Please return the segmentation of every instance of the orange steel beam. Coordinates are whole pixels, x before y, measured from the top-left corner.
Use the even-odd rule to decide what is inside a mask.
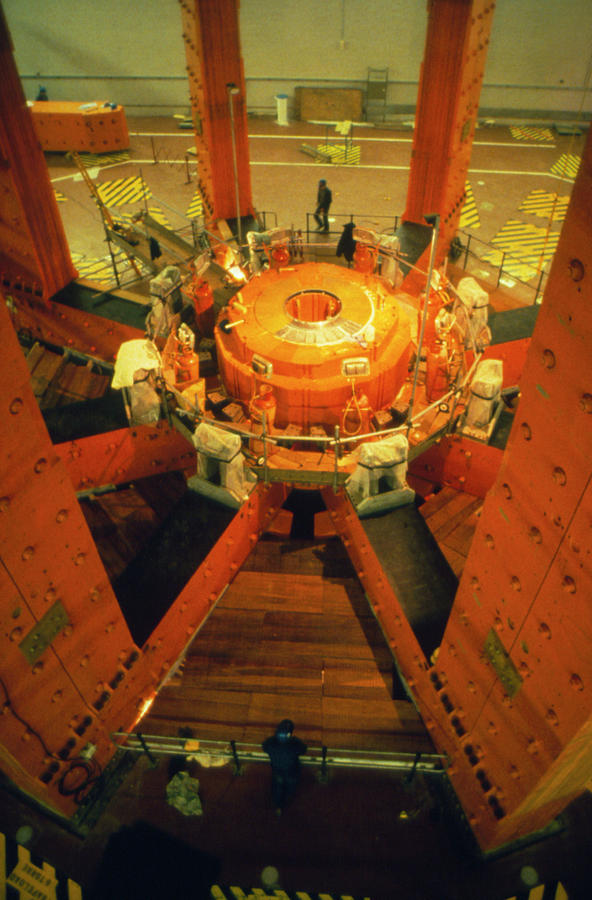
[[[438,485],[447,485],[457,490],[479,497],[484,497],[493,484],[503,456],[502,451],[486,444],[457,435],[443,437],[409,464],[409,473]]]
[[[592,767],[592,719],[591,708],[592,573],[589,536],[592,517],[592,386],[590,364],[592,333],[592,134],[589,135],[520,383],[522,394],[506,451],[494,487],[486,499],[437,660],[436,673],[452,713],[461,721],[464,731],[451,777],[463,807],[471,807],[476,793],[487,799],[493,815],[478,818],[472,825],[481,847],[492,848],[542,827],[589,784]],[[473,784],[467,786],[465,770],[469,762],[473,771]],[[497,636],[497,654],[488,648]]]
[[[33,297],[46,301],[78,275],[73,265],[44,157],[23,92],[14,59],[11,39],[3,12],[0,7],[0,153],[3,163],[0,169],[0,289],[20,297]]]
[[[237,196],[241,216],[249,216],[253,214],[249,159],[246,107],[246,92],[239,34],[239,0],[180,0],[194,127],[198,166],[200,178],[198,186],[203,200],[206,220],[235,219],[237,215]],[[227,87],[231,84],[235,85],[239,92],[231,96]],[[235,178],[235,160],[237,169]]]
[[[109,485],[116,485],[166,472],[192,469],[192,475],[196,470],[196,455],[193,447],[183,435],[163,422],[153,426],[142,425],[118,430],[55,445],[55,450],[65,467],[76,491],[88,491]]]
[[[440,229],[435,263],[440,265],[456,232],[465,197],[465,187],[476,124],[481,87],[495,2],[491,0],[428,0],[428,23],[424,58],[421,70],[409,183],[404,219],[423,224],[425,214],[440,214]],[[428,250],[425,260],[417,262],[418,267],[426,271]]]
[[[1,663],[3,717],[0,748],[2,767],[21,788],[66,813],[73,812],[73,799],[61,795],[56,784],[66,764],[61,754],[75,756],[88,741],[96,745],[96,758],[102,766],[110,759],[114,749],[95,703],[121,664],[134,652],[134,645],[64,467],[52,445],[30,385],[27,364],[12,327],[4,298],[0,298],[0,443],[3,455],[0,480],[0,609],[2,641]],[[28,659],[20,645],[28,635],[33,635],[46,615],[56,614],[59,603],[67,620],[38,659]]]
[[[124,341],[141,338],[145,335],[144,330],[59,303],[51,302],[46,305],[40,300],[28,298],[19,300],[12,310],[13,325],[17,333],[25,333],[29,338],[66,348],[71,347],[93,357],[109,362],[114,361],[120,346]]]
[[[288,490],[281,485],[259,485],[238,511],[219,540],[142,647],[135,646],[73,490],[86,479],[124,476],[159,470],[159,455],[170,457],[166,467],[186,465],[187,442],[166,426],[154,429],[154,438],[143,428],[53,447],[32,390],[25,357],[16,339],[4,298],[0,298],[0,444],[4,456],[0,476],[0,701],[3,711],[0,734],[0,768],[24,791],[67,817],[75,812],[76,802],[60,791],[60,781],[87,744],[95,746],[94,758],[102,768],[110,762],[116,749],[110,735],[117,730],[131,730],[175,662],[283,504]],[[46,616],[63,616],[44,651],[34,660],[25,655],[24,639],[37,634]]]

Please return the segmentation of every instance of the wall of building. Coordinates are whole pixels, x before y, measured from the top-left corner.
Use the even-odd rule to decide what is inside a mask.
[[[39,84],[46,86],[52,99],[103,99],[124,104],[130,115],[186,112],[189,102],[178,0],[79,0],[71,3],[42,0],[4,0],[3,5],[14,42],[17,62],[27,97],[34,100]],[[414,111],[420,66],[424,48],[427,3],[418,0],[282,0],[241,0],[241,32],[249,111],[261,114],[275,113],[275,95],[286,92],[291,108],[295,86],[365,87],[369,66],[389,69],[388,105],[392,116],[408,115]],[[590,77],[592,24],[592,4],[587,0],[497,0],[480,110],[481,117],[578,118],[581,106],[587,119],[592,115],[592,98],[583,98],[583,87]]]

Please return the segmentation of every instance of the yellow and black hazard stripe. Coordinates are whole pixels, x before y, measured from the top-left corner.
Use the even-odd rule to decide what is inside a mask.
[[[66,196],[59,191],[58,191],[54,189],[54,193],[56,200],[58,203],[65,202],[67,198],[66,197]]]
[[[151,191],[142,178],[138,176],[130,176],[130,177],[101,183],[103,184],[97,184],[97,189],[102,202],[107,206],[119,206],[129,203],[137,202],[151,196]]]
[[[196,191],[185,214],[187,218],[191,219],[203,216],[204,212],[203,200],[199,191]]]
[[[148,212],[152,219],[167,228],[171,228],[170,223],[160,207],[156,206],[148,206]],[[126,212],[122,212],[114,215],[113,216],[114,221],[121,224],[130,224],[132,221],[135,214]]]
[[[530,192],[519,208],[521,211],[533,213],[534,215],[560,222],[564,221],[569,201],[569,196],[560,196],[555,193],[545,191],[541,189],[536,189]]]
[[[351,894],[316,892],[312,893],[301,891],[287,891],[278,888],[266,890],[261,888],[243,889],[237,886],[221,887],[217,885],[213,885],[210,890],[211,900],[356,900]],[[370,900],[369,896],[363,898],[359,897],[358,900]]]
[[[113,164],[127,161],[130,157],[130,153],[127,151],[117,151],[109,153],[100,154],[84,153],[79,154],[81,160],[86,168]]]
[[[346,146],[343,144],[322,144],[317,147],[318,152],[326,155],[332,163],[344,165],[359,165],[361,158],[361,148],[358,146]]]
[[[482,256],[483,260],[497,266],[502,264],[504,272],[526,281],[537,276],[541,266],[552,259],[559,239],[559,233],[546,228],[524,223],[517,220],[509,220],[491,241],[496,249],[488,252]]]
[[[460,214],[459,228],[479,228],[481,224],[479,214],[474,197],[471,185],[468,181],[465,186],[465,201]]]
[[[541,884],[525,890],[506,899],[508,900],[569,900],[569,896],[565,889],[560,881],[550,882],[552,883]]]
[[[530,126],[511,126],[510,129],[511,135],[517,140],[527,140],[545,142],[553,142],[553,135],[550,129]]]
[[[581,161],[581,156],[576,154],[563,153],[550,169],[551,173],[564,178],[575,180]]]

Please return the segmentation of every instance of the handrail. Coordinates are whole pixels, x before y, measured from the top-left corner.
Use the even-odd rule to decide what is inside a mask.
[[[270,762],[260,744],[246,742],[203,740],[194,737],[186,738],[118,731],[110,735],[118,747],[131,752],[146,753],[150,759],[153,755],[198,757],[200,753],[225,762]],[[305,765],[327,765],[374,770],[420,771],[424,772],[443,773],[449,761],[447,754],[400,751],[372,751],[348,749],[330,749],[324,746],[310,748],[300,761]],[[118,739],[124,738],[125,743],[121,743]]]

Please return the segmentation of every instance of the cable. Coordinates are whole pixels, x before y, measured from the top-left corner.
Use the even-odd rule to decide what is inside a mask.
[[[72,796],[77,804],[81,804],[92,786],[99,781],[102,775],[102,770],[99,764],[96,760],[79,757],[71,761],[69,767],[62,775],[58,782],[58,791],[63,796]],[[74,773],[79,772],[84,773],[82,781],[78,783],[68,784]]]
[[[10,698],[6,685],[2,678],[0,676],[0,682],[6,698],[6,705],[14,717],[38,740],[42,747],[45,754],[51,758],[58,761],[62,761],[59,757],[50,751],[41,735],[23,718],[17,713]]]

